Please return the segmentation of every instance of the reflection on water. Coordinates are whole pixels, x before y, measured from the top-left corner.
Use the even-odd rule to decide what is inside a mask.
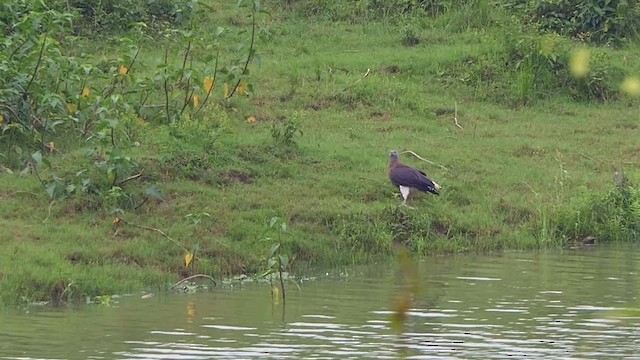
[[[262,357],[331,359],[340,358],[407,358],[436,359],[562,358],[567,359],[638,358],[640,354],[640,318],[611,316],[612,311],[640,306],[638,295],[640,256],[634,247],[588,249],[543,253],[508,253],[497,256],[464,256],[428,258],[420,263],[421,290],[409,312],[404,334],[396,334],[390,328],[390,310],[400,282],[397,266],[391,265],[347,268],[329,272],[312,281],[302,282],[300,291],[289,288],[286,305],[272,304],[268,287],[251,283],[240,288],[219,288],[207,294],[159,296],[143,300],[138,296],[125,297],[115,306],[90,306],[74,310],[52,310],[6,311],[0,313],[0,359],[209,359]]]

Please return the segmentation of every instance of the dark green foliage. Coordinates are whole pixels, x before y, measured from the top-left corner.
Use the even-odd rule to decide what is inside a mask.
[[[625,38],[637,38],[640,24],[640,3],[635,0],[547,0],[539,1],[517,0],[506,3],[506,6],[522,16],[526,17],[528,21],[538,24],[541,29],[595,43],[602,44],[618,43]]]
[[[75,27],[76,33],[87,34],[104,31],[108,32],[123,31],[130,28],[136,23],[143,23],[152,28],[164,27],[168,25],[176,25],[184,23],[190,20],[193,14],[194,2],[190,0],[72,0],[67,2],[58,3],[58,9],[72,11],[79,15]]]

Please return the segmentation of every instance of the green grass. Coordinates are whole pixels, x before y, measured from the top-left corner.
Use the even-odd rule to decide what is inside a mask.
[[[274,34],[272,40],[258,43],[261,63],[250,67],[255,93],[210,107],[205,120],[215,126],[184,125],[177,139],[164,125],[151,123],[137,129],[132,140],[141,144],[127,150],[143,167],[143,183],[157,183],[166,201],[153,201],[121,215],[127,222],[161,230],[182,245],[180,247],[156,232],[122,224],[116,233],[108,207],[89,197],[50,202],[35,176],[0,171],[0,303],[9,304],[51,299],[58,300],[147,289],[163,288],[192,273],[207,273],[217,278],[242,273],[254,274],[266,269],[266,258],[272,242],[265,240],[269,218],[280,216],[288,225],[289,234],[282,237],[282,251],[294,258],[294,269],[376,260],[393,254],[393,244],[402,243],[419,256],[472,251],[481,252],[563,246],[565,239],[555,233],[557,216],[579,189],[597,193],[612,189],[612,167],[624,167],[632,180],[638,176],[632,165],[640,163],[640,149],[637,144],[640,113],[637,100],[625,99],[604,103],[574,101],[566,92],[545,95],[523,107],[517,98],[518,81],[509,82],[501,60],[503,28],[449,32],[444,27],[420,28],[420,43],[411,47],[402,45],[402,26],[387,22],[350,24],[278,17],[262,19]],[[416,210],[397,207],[401,203],[386,175],[388,150],[411,150],[445,168],[436,167],[405,155],[402,161],[423,169],[444,188],[440,197],[418,196],[414,203]],[[41,175],[73,174],[87,164],[82,144],[72,139],[59,145],[59,154],[50,158],[54,169]],[[295,120],[303,134],[295,136],[293,147],[275,143],[271,135],[272,124],[283,119]],[[633,47],[607,51],[614,65],[638,76],[640,51]],[[156,64],[163,52],[150,44],[143,48],[140,64]],[[195,269],[183,268],[184,249],[198,248]],[[464,79],[478,70],[476,61],[483,61],[481,69],[503,72],[473,81]],[[193,226],[185,215],[202,212],[212,215]],[[230,8],[212,15],[225,19],[241,17]],[[144,185],[132,182],[126,186],[142,192]],[[97,57],[114,52],[108,45]],[[258,119],[253,125],[245,120],[251,115]],[[462,129],[454,125],[455,110]]]

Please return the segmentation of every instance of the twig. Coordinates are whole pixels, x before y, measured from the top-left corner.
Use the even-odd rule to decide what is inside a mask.
[[[398,154],[403,154],[407,153],[411,154],[421,160],[428,163],[439,167],[445,170],[448,170],[448,168],[446,167],[429,160],[425,159],[415,153],[415,152],[408,150],[401,152]]]
[[[586,159],[590,160],[597,163],[601,163],[601,161],[599,161],[588,156],[581,153],[579,153],[579,155]]]
[[[454,122],[457,127],[461,129],[463,129],[463,127],[459,124],[458,120],[457,111],[457,101],[455,102],[454,113]]]
[[[177,282],[177,283],[170,287],[170,289],[173,289],[183,283],[193,279],[201,277],[206,278],[212,281],[215,287],[217,284],[216,282],[211,276],[203,274],[197,274],[188,277]]]
[[[131,180],[133,180],[139,178],[141,175],[142,177],[142,172],[131,176],[117,183],[116,185],[120,186],[121,185]]]
[[[171,237],[161,230],[156,228],[139,225],[128,222],[123,219],[119,217],[117,217],[115,223],[123,223],[123,224],[132,226],[138,228],[152,231],[156,232],[160,234],[181,248],[186,252],[188,252],[188,250],[177,241]]]

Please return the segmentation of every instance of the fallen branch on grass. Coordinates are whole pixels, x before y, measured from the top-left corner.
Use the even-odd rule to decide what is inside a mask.
[[[160,234],[181,248],[186,252],[188,253],[189,251],[177,241],[171,237],[161,230],[156,228],[139,225],[128,222],[123,219],[119,217],[116,217],[113,222],[116,226],[120,224],[130,225],[130,226],[138,228],[156,232]],[[117,233],[117,229],[114,234],[115,236]]]
[[[399,153],[399,154],[403,154],[407,153],[411,154],[417,158],[423,161],[436,166],[440,167],[440,168],[448,171],[449,169],[446,167],[429,160],[425,159],[418,155],[414,152],[410,150],[406,150]]]
[[[203,274],[196,274],[183,279],[179,281],[170,288],[171,289],[173,289],[182,284],[195,278],[205,278],[210,280],[213,282],[214,286],[218,286],[216,282],[211,276]]]

